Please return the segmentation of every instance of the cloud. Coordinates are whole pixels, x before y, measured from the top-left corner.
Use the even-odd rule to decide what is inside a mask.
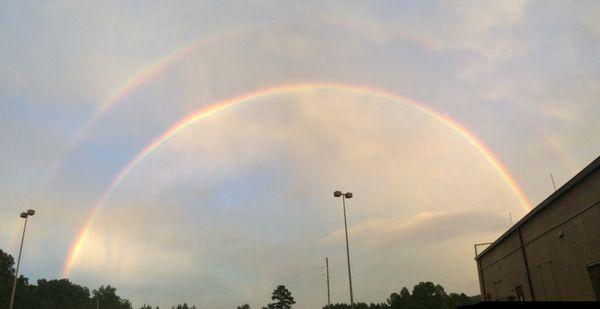
[[[5,147],[1,156],[0,241],[8,247],[21,226],[14,213],[31,204],[38,210],[28,238],[23,270],[33,278],[58,276],[67,248],[97,200],[121,168],[148,143],[182,117],[215,102],[274,85],[324,81],[375,87],[422,101],[424,105],[451,117],[478,137],[509,169],[534,203],[552,192],[547,173],[564,180],[598,154],[598,71],[595,14],[595,4],[536,1],[350,3],[331,1],[325,3],[229,2],[186,4],[164,3],[139,7],[131,3],[74,4],[60,1],[33,8],[7,2],[0,12],[0,102],[0,141]],[[392,292],[422,280],[437,280],[449,289],[478,294],[472,243],[493,240],[508,226],[508,213],[516,219],[524,212],[510,188],[474,147],[445,125],[404,104],[337,91],[308,91],[300,93],[275,95],[238,106],[188,127],[137,165],[109,199],[99,215],[72,278],[93,288],[109,282],[134,301],[165,305],[185,301],[227,308],[249,301],[253,306],[265,304],[275,283],[290,285],[300,308],[315,308],[323,303],[314,292],[323,284],[320,269],[324,255],[330,258],[334,283],[346,280],[341,202],[330,195],[337,188],[356,193],[347,205],[357,300],[380,301]],[[103,99],[139,71],[188,43],[240,30],[238,35],[227,36],[200,46],[135,90],[99,121],[79,147],[65,157],[65,164],[54,181],[44,185],[38,179],[70,143],[79,126]],[[346,295],[346,285],[334,284],[333,295]]]
[[[463,255],[470,255],[469,237],[498,233],[501,228],[497,214],[509,209],[516,213],[520,211],[518,200],[481,154],[460,136],[446,126],[407,106],[371,97],[324,90],[274,96],[236,107],[194,124],[164,144],[136,167],[108,201],[94,227],[73,274],[76,279],[108,278],[129,293],[144,280],[148,282],[162,282],[172,288],[186,282],[186,290],[202,290],[197,299],[213,299],[216,304],[226,305],[222,297],[260,301],[260,297],[248,295],[247,286],[260,286],[252,295],[268,295],[271,282],[283,282],[292,286],[299,299],[304,299],[303,307],[316,306],[315,300],[307,301],[314,285],[319,283],[318,270],[307,272],[307,267],[318,267],[323,253],[335,260],[344,250],[339,238],[342,221],[339,201],[331,197],[331,191],[340,188],[356,192],[348,205],[353,252],[369,265],[377,250],[395,257],[401,248],[413,250],[417,255],[430,249],[417,245],[426,241],[438,247],[451,240],[464,245]],[[144,300],[156,298],[152,285],[135,292]],[[381,261],[378,272],[393,266]],[[363,274],[363,282],[372,284],[375,279]],[[480,211],[482,203],[489,211],[487,217]]]
[[[370,218],[363,222],[356,224],[349,229],[348,233],[351,238],[362,246],[376,247],[385,246],[427,246],[433,244],[439,244],[465,235],[490,231],[495,232],[502,230],[506,225],[506,219],[493,212],[420,212],[412,216],[392,217],[376,217]],[[342,242],[345,232],[342,228],[331,233],[321,240],[325,242]]]

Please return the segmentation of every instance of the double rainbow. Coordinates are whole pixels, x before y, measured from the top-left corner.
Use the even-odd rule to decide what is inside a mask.
[[[396,102],[407,106],[422,113],[443,124],[460,135],[484,157],[511,189],[519,200],[523,208],[528,211],[532,208],[525,195],[507,169],[498,159],[490,149],[473,134],[454,120],[429,108],[423,103],[375,88],[344,84],[328,83],[303,83],[277,86],[261,89],[246,94],[210,104],[203,108],[184,117],[169,128],[146,146],[121,169],[104,192],[94,207],[85,224],[78,234],[71,246],[63,270],[63,276],[67,276],[74,266],[97,216],[113,192],[139,163],[154,152],[162,145],[182,131],[197,122],[241,104],[253,102],[275,95],[296,93],[304,91],[325,90],[335,90],[351,94],[371,96]]]

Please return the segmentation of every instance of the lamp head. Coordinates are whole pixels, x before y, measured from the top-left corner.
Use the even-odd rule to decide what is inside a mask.
[[[26,212],[22,212],[20,215],[21,218],[27,218],[28,214]]]
[[[333,197],[338,197],[342,196],[342,192],[340,191],[335,191],[333,195],[335,196]]]
[[[353,197],[353,194],[350,192],[348,192],[344,194],[345,198],[348,198],[349,199]]]
[[[35,210],[31,209],[30,209],[28,210],[27,211],[27,215],[32,216],[35,214]]]

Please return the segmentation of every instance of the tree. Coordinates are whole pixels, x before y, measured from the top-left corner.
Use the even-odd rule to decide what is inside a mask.
[[[98,301],[100,307],[107,309],[131,309],[132,307],[129,301],[120,297],[116,293],[116,288],[106,285],[108,286],[101,286],[99,289],[92,292],[94,301]]]
[[[406,287],[403,287],[400,293],[401,294],[396,293],[392,293],[389,298],[388,297],[387,304],[388,304],[390,309],[396,309],[409,308],[410,300],[411,296],[410,293]]]
[[[8,308],[15,275],[14,263],[14,259],[10,254],[6,253],[0,249],[0,308]],[[27,278],[21,275],[17,278],[17,282],[15,296],[15,308],[35,308],[36,307],[35,287],[30,286]]]
[[[378,304],[374,303],[366,304],[368,303],[357,302],[359,303],[355,303],[355,309],[388,309],[390,308],[387,303],[382,303]],[[333,304],[322,307],[325,309],[352,309],[351,304],[338,303],[337,304]]]
[[[91,309],[96,308],[96,301],[104,309],[131,309],[131,302],[116,295],[116,289],[110,286],[102,286],[97,290],[93,290],[93,298],[90,298],[90,293],[87,287],[80,286],[71,282],[67,279],[53,280],[39,279],[36,285],[29,284],[28,278],[20,275],[17,282],[14,307],[17,309],[27,309],[31,308],[40,309]],[[0,308],[8,308],[14,279],[14,258],[0,249]],[[149,306],[146,306],[142,309],[153,309]]]
[[[454,309],[465,305],[472,304],[476,301],[462,293],[461,294],[453,293],[447,294],[441,285],[437,285],[431,282],[421,282],[414,286],[412,295],[406,287],[403,287],[399,293],[394,292],[388,298],[386,303],[377,304],[373,303],[368,305],[365,303],[355,303],[355,309],[430,309]],[[334,304],[324,307],[324,309],[351,309],[350,304]]]
[[[251,309],[251,308],[246,302],[246,304],[239,306],[237,306],[237,309]]]
[[[291,309],[292,305],[296,303],[290,292],[284,285],[280,285],[273,291],[271,299],[275,301],[267,305],[267,307],[263,307],[263,309]]]
[[[40,309],[50,308],[54,308],[77,309],[90,307],[91,302],[89,289],[72,283],[67,279],[53,280],[39,279],[37,282],[37,302]]]
[[[194,305],[191,307],[189,307],[187,303],[182,304],[184,305],[178,304],[177,306],[173,306],[170,308],[175,309],[196,309],[195,305]]]
[[[14,303],[14,308],[38,308],[37,293],[37,287],[33,285],[30,285],[27,278],[21,275],[20,275],[17,281]],[[14,275],[10,278],[14,278]],[[7,298],[7,303],[9,300]]]
[[[12,287],[12,283],[14,279],[14,258],[0,249],[0,308],[8,308],[9,304],[9,300]]]
[[[448,308],[457,308],[466,305],[473,304],[472,300],[468,296],[463,293],[458,294],[456,293],[450,293],[446,302]]]
[[[414,286],[412,294],[410,301],[410,307],[417,309],[424,308],[422,309],[435,308],[445,308],[445,300],[448,296],[441,285],[436,285],[431,282],[421,282]]]

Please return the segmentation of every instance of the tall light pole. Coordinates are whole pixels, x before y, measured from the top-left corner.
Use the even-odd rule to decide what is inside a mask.
[[[328,257],[325,258],[326,266],[326,270],[327,288],[327,292],[328,306],[332,305],[331,304],[330,297],[330,290],[329,273],[329,268]]]
[[[13,285],[10,302],[9,309],[13,309],[15,292],[16,290],[16,286],[17,282],[21,256],[24,239],[27,223],[27,219],[29,216],[33,216],[36,212],[32,209],[30,209],[25,212],[20,213],[20,217],[25,219],[22,236],[17,263]]]
[[[351,303],[351,308],[354,309],[353,292],[352,284],[351,269],[350,263],[349,246],[348,239],[347,222],[346,218],[345,199],[349,199],[353,197],[353,194],[350,192],[343,193],[340,191],[335,191],[334,193],[334,197],[342,197],[343,207],[344,220],[345,230],[346,247],[347,255],[347,260],[349,280],[350,299]]]

